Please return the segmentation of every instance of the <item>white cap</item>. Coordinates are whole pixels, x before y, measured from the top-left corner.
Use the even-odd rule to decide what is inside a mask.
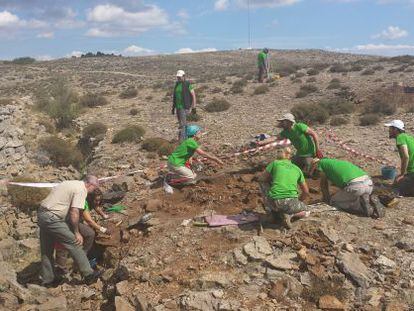
[[[385,126],[389,127],[393,127],[401,130],[404,130],[404,122],[400,120],[394,120],[390,122],[385,124]]]
[[[183,77],[185,74],[186,73],[182,70],[178,70],[176,76],[179,77]]]
[[[293,123],[297,122],[295,120],[295,119],[294,115],[290,113],[287,113],[285,114],[280,118],[276,120],[279,121],[287,120]]]

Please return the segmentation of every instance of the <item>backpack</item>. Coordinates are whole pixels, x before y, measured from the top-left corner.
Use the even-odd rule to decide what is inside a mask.
[[[177,87],[181,82],[182,84],[182,96],[184,103],[184,107],[187,111],[188,110],[192,107],[193,102],[193,98],[191,94],[189,89],[191,82],[186,80],[183,84],[181,81],[177,81],[174,88],[173,97],[173,104],[175,108],[176,106],[176,93],[175,91]]]

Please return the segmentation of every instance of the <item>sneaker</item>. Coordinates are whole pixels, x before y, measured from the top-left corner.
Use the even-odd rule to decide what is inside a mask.
[[[373,195],[371,195],[370,198],[370,202],[373,207],[374,211],[372,216],[375,218],[383,218],[385,215],[385,208],[383,204],[380,201],[377,196]]]
[[[93,258],[89,260],[89,263],[92,269],[95,269],[97,266],[97,259],[95,258]]]
[[[104,272],[100,270],[96,270],[91,274],[85,277],[84,278],[84,282],[86,285],[90,285],[97,282],[97,281],[103,273]]]
[[[361,200],[360,200],[364,216],[369,217],[371,217],[373,214],[373,209],[371,205],[370,198],[371,197],[367,194],[365,194],[361,196]]]
[[[285,228],[290,229],[292,228],[291,220],[291,216],[287,214],[283,213],[285,214],[282,214],[282,223]]]

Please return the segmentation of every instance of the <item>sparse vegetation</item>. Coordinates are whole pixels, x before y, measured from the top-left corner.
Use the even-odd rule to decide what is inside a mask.
[[[126,127],[115,134],[112,140],[112,143],[133,142],[139,142],[144,134],[145,134],[145,130],[140,126],[135,125],[131,125]]]
[[[335,116],[331,118],[330,123],[331,126],[339,126],[344,125],[349,123],[349,120],[346,118],[342,116]]]
[[[85,127],[82,132],[82,136],[85,137],[89,137],[89,138],[105,135],[107,131],[107,126],[104,124],[100,122],[95,122]]]
[[[318,70],[314,68],[310,69],[307,71],[307,73],[310,77],[311,76],[318,75],[320,73],[319,70]]]
[[[361,72],[361,75],[371,75],[375,74],[375,70],[368,68]]]
[[[297,120],[310,124],[324,124],[329,117],[329,112],[325,108],[318,104],[314,103],[300,103],[295,105],[291,110],[292,114],[296,117]]]
[[[334,64],[330,67],[329,71],[333,73],[341,73],[348,72],[349,70],[349,68],[343,64],[339,63],[338,64]]]
[[[13,100],[10,98],[0,98],[0,106],[12,105],[13,104]]]
[[[227,100],[223,99],[212,98],[214,99],[204,107],[207,112],[220,112],[225,111],[229,109],[231,105],[230,104]]]
[[[317,82],[317,79],[315,77],[311,77],[307,79],[306,82],[309,83],[313,83]]]
[[[122,99],[128,99],[135,98],[138,94],[138,92],[136,88],[131,86],[121,92],[119,96]]]
[[[301,78],[305,76],[306,74],[302,72],[297,72],[290,78],[293,80],[296,78]]]
[[[13,206],[14,206],[25,212],[36,210],[40,203],[49,193],[51,189],[45,188],[40,188],[24,187],[13,185],[8,185],[7,189],[10,200]],[[30,177],[17,177],[11,180],[14,182],[40,182],[34,178]]]
[[[50,159],[54,165],[58,167],[63,166],[67,166],[71,165],[76,168],[80,169],[83,163],[83,157],[80,151],[72,144],[62,139],[55,136],[49,136],[51,137],[44,138],[40,140],[39,146],[41,150],[47,153]]]
[[[296,97],[299,98],[305,97],[310,94],[318,91],[318,89],[315,85],[309,84],[305,84],[300,87],[300,90],[296,93]]]
[[[44,126],[46,130],[47,133],[54,134],[56,130],[56,129],[53,123],[46,119],[43,119],[39,121],[39,125]]]
[[[88,107],[91,108],[99,106],[103,106],[108,104],[108,100],[103,96],[98,94],[88,93],[81,97],[80,101],[80,105],[84,107]]]
[[[354,110],[354,104],[351,102],[341,98],[334,98],[336,99],[327,100],[320,102],[320,106],[327,110],[330,115],[348,114],[353,112]]]
[[[360,125],[363,126],[375,125],[379,123],[380,119],[380,115],[375,113],[369,113],[360,117]]]
[[[161,156],[165,155],[169,155],[174,149],[175,145],[167,140],[158,137],[154,137],[152,138],[148,138],[143,141],[142,146],[143,149],[150,152],[156,152]]]
[[[401,104],[402,99],[402,95],[400,96],[396,94],[386,90],[378,90],[370,97],[365,106],[365,113],[371,113],[387,115],[392,115],[396,113],[398,105]]]
[[[298,65],[290,63],[275,63],[277,64],[273,64],[272,68],[274,68],[276,73],[278,73],[281,77],[285,77],[295,73],[300,67]]]
[[[267,93],[269,90],[268,86],[266,85],[261,85],[257,87],[256,87],[254,91],[253,95],[259,95]]]
[[[327,88],[328,89],[340,89],[341,87],[341,83],[339,79],[335,78],[331,80]]]
[[[192,122],[197,122],[201,120],[201,116],[198,114],[193,112],[188,115],[187,116],[187,121]]]
[[[139,112],[139,110],[135,108],[131,108],[133,109],[130,109],[129,114],[133,116],[136,116]]]
[[[16,58],[11,61],[12,64],[22,65],[33,64],[36,60],[34,58],[30,57],[19,57],[21,58]]]
[[[244,89],[244,88],[247,84],[247,80],[243,79],[239,79],[234,82],[230,90],[233,94],[238,94],[243,93]]]

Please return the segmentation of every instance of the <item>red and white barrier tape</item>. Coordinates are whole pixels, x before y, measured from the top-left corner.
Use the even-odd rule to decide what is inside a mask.
[[[345,151],[354,155],[362,157],[369,160],[378,162],[379,163],[384,165],[393,166],[392,162],[386,159],[382,159],[372,156],[366,154],[362,152],[358,151],[353,148],[349,147],[343,140],[339,139],[333,131],[332,129],[327,129],[326,132],[326,138]]]

